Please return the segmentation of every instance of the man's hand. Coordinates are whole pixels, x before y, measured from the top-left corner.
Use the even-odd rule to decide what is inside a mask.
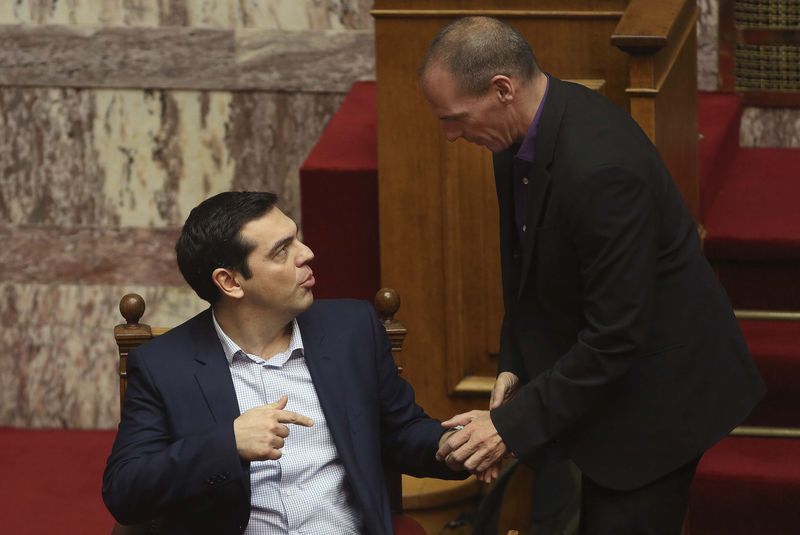
[[[489,408],[494,409],[499,407],[513,397],[519,385],[519,379],[513,372],[504,371],[499,374],[492,389]]]
[[[442,423],[442,427],[453,427],[461,424],[464,428],[452,434],[446,439],[437,452],[436,456],[437,460],[445,462],[453,470],[466,469],[474,473],[481,473],[490,469],[493,465],[501,460],[507,451],[506,447],[492,422],[488,411],[479,411],[475,410],[458,415]]]
[[[246,411],[234,420],[234,433],[238,452],[241,458],[248,461],[276,460],[280,458],[282,454],[280,450],[284,445],[284,440],[290,433],[288,426],[283,424],[294,424],[309,427],[314,425],[313,420],[307,416],[284,409],[288,401],[288,396],[284,395],[277,402],[254,408]]]

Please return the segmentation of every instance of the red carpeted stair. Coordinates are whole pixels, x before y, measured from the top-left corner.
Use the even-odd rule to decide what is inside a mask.
[[[693,485],[689,511],[689,535],[790,535],[800,532],[800,448],[800,439],[728,437],[710,450],[703,458]]]
[[[701,218],[706,230],[705,251],[736,308],[783,310],[800,310],[800,285],[797,281],[800,269],[800,150],[788,148],[741,148],[738,143],[741,106],[738,96],[732,94],[700,93],[698,101],[698,119],[702,139],[699,146],[701,209]]]
[[[701,198],[701,218],[706,230],[705,252],[736,308],[799,311],[800,304],[800,150],[776,148],[741,148],[738,143],[741,106],[738,96],[731,94],[701,94],[698,100],[699,129],[703,137],[699,149],[699,174]],[[688,522],[690,535],[780,535],[800,532],[800,438],[728,437],[706,453],[699,466],[691,497]],[[742,329],[757,365],[768,387],[767,395],[746,421],[745,426],[800,427],[800,322],[768,320],[740,320]]]

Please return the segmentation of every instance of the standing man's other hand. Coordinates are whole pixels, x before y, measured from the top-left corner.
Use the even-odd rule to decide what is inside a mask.
[[[519,385],[519,378],[512,372],[505,371],[498,374],[491,393],[489,409],[494,409],[499,407],[512,398]]]

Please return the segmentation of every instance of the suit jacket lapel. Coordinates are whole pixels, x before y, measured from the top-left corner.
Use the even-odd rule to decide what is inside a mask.
[[[561,81],[551,76],[547,95],[539,122],[534,148],[534,160],[531,166],[530,179],[528,191],[528,212],[526,220],[526,230],[522,252],[523,258],[517,297],[521,297],[528,279],[528,273],[533,260],[538,231],[547,203],[551,180],[549,169],[552,162],[559,128],[566,105],[565,95],[561,87]]]
[[[330,343],[322,344],[326,336],[323,326],[307,312],[297,318],[303,341],[305,358],[319,401],[338,452],[348,472],[352,475],[357,466],[353,457],[354,449],[347,412],[347,394],[341,374],[341,362],[336,362],[332,357]]]
[[[220,424],[234,421],[240,414],[238,401],[229,366],[220,341],[214,328],[210,308],[198,318],[193,331],[196,348],[195,359],[199,365],[195,373],[195,378],[197,382],[215,421]],[[250,478],[240,479],[239,484],[249,504],[250,490]],[[243,468],[248,469],[249,463],[241,460]]]
[[[545,169],[538,159],[531,164],[530,180],[528,190],[528,212],[526,220],[526,226],[527,230],[524,235],[521,276],[517,298],[519,298],[523,292],[528,273],[534,254],[538,229],[548,195],[551,178],[549,172]]]
[[[194,330],[196,349],[195,359],[200,365],[195,373],[195,377],[211,412],[218,423],[232,421],[240,415],[236,394],[227,360],[218,337],[214,328],[210,309],[203,314]]]

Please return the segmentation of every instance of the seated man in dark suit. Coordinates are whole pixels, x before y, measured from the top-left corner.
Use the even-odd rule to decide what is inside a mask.
[[[190,213],[176,246],[179,268],[190,286],[212,307],[131,353],[127,363],[128,383],[121,424],[104,474],[103,497],[111,513],[123,524],[141,523],[158,516],[160,533],[179,534],[391,534],[393,529],[382,468],[382,447],[399,470],[418,476],[459,477],[434,459],[444,435],[439,422],[428,417],[415,402],[412,388],[397,375],[385,332],[369,303],[347,300],[313,302],[312,251],[297,238],[297,225],[274,205],[276,198],[272,193],[226,192],[204,201]]]

